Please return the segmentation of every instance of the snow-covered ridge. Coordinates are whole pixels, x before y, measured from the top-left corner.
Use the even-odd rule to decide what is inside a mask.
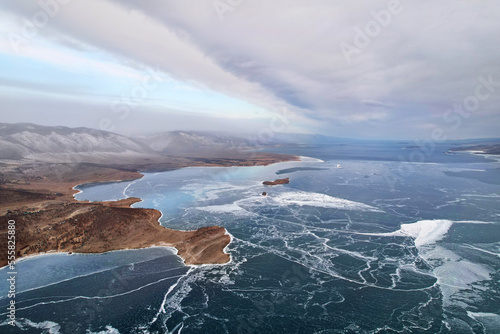
[[[48,152],[54,153],[71,152],[114,152],[118,153],[128,151],[144,151],[142,146],[127,138],[116,134],[106,134],[98,135],[86,133],[75,133],[63,134],[55,132],[46,135],[25,131],[14,134],[10,136],[11,141],[24,146],[31,151],[43,153]]]
[[[65,154],[84,153],[97,154],[101,153],[138,154],[154,154],[154,152],[145,145],[130,138],[114,133],[85,128],[50,127],[31,124],[22,124],[1,124],[0,143],[0,159],[20,159],[32,157],[38,154]]]

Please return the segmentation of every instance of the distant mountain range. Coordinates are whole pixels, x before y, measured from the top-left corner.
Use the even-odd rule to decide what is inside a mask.
[[[72,128],[61,126],[44,126],[28,123],[20,123],[14,124],[0,123],[0,159],[7,160],[26,160],[50,162],[85,162],[102,163],[111,161],[115,163],[142,160],[164,160],[166,156],[187,157],[223,157],[240,158],[246,156],[249,150],[275,146],[294,145],[290,134],[277,134],[270,140],[264,142],[250,136],[237,136],[227,133],[192,131],[172,131],[145,137],[133,138],[110,132],[82,127],[78,128]]]
[[[0,160],[20,160],[52,162],[130,163],[139,161],[146,162],[150,161],[154,162],[167,161],[168,157],[191,158],[245,158],[249,151],[263,148],[289,146],[326,144],[333,145],[345,145],[345,143],[364,142],[357,140],[337,138],[319,135],[281,133],[275,133],[264,138],[245,134],[237,135],[228,133],[199,131],[172,131],[144,137],[133,138],[110,132],[82,127],[74,128],[59,126],[44,126],[27,123],[8,124],[0,122]],[[498,139],[480,140],[450,141],[450,145],[456,151],[467,145],[475,145],[474,149],[488,149],[484,146],[476,146],[480,144],[499,144]],[[498,145],[490,147],[489,153],[498,154]]]

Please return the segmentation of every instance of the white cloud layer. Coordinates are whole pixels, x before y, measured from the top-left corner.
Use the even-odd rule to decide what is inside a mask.
[[[175,1],[153,0],[140,2],[131,0],[72,0],[60,7],[32,39],[45,39],[54,43],[75,48],[91,48],[111,55],[117,60],[116,71],[124,66],[135,68],[146,66],[160,69],[177,80],[244,100],[273,113],[280,105],[286,105],[292,112],[293,129],[322,132],[336,136],[410,138],[428,136],[431,128],[442,127],[450,138],[499,136],[498,130],[492,125],[500,122],[500,49],[497,38],[500,34],[500,3],[492,0],[478,1],[366,1],[297,0],[207,1],[191,0]],[[12,33],[22,34],[22,16],[33,22],[33,15],[41,10],[37,2],[22,0],[2,3],[1,8],[15,16],[9,18]],[[467,98],[476,96],[481,80],[490,76],[493,83],[478,90],[491,93],[466,117],[455,111],[453,115],[447,113],[454,104],[470,102]],[[33,56],[28,43],[20,46],[19,56],[23,55],[23,48]],[[73,61],[72,57],[51,55],[62,61]],[[457,115],[462,119],[460,125],[449,118]],[[5,41],[0,46],[6,52],[12,52]],[[88,66],[84,61],[75,60],[75,66]],[[40,59],[51,54],[44,52]],[[57,0],[41,0],[45,3]]]

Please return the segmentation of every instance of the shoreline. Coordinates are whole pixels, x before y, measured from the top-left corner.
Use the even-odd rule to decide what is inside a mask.
[[[216,266],[225,265],[233,263],[232,255],[226,252],[226,250],[234,239],[234,235],[233,237],[225,228],[226,233],[224,234],[230,236],[230,242],[224,247],[223,252],[229,255],[230,258],[228,262],[224,263],[213,263],[191,264],[186,264],[185,260],[179,253],[178,249],[173,246],[157,244],[143,247],[144,248],[126,248],[107,251],[96,253],[83,253],[64,251],[51,250],[46,252],[36,253],[31,254],[22,257],[16,260],[16,264],[22,262],[33,259],[38,258],[49,256],[58,255],[73,256],[77,255],[80,256],[84,256],[103,255],[117,252],[134,251],[139,251],[152,248],[162,248],[167,249],[172,251],[172,255],[174,255],[180,258],[183,266],[188,267],[193,267]],[[7,267],[7,265],[3,265],[0,269],[1,270]],[[193,232],[197,230],[188,230],[185,232]]]

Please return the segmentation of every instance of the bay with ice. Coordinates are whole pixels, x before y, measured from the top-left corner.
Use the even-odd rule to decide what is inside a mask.
[[[401,154],[410,154],[398,144],[379,143],[369,147],[355,145],[338,147],[326,146],[283,148],[282,152],[313,157],[302,161],[255,167],[195,167],[159,173],[148,173],[137,181],[82,187],[77,199],[96,200],[116,199],[132,196],[143,199],[135,207],[155,208],[162,212],[160,223],[165,227],[186,230],[212,225],[224,226],[233,238],[226,250],[232,256],[228,265],[185,266],[172,248],[156,248],[91,255],[46,255],[21,261],[18,266],[18,308],[19,326],[27,332],[68,333],[372,333],[494,333],[500,326],[500,188],[496,181],[499,171],[498,161],[469,154],[446,155],[439,149],[420,163],[401,162]],[[262,181],[290,177],[290,184],[271,187],[262,185]],[[0,323],[0,332],[19,332]],[[6,298],[0,300],[0,306],[5,309]]]

